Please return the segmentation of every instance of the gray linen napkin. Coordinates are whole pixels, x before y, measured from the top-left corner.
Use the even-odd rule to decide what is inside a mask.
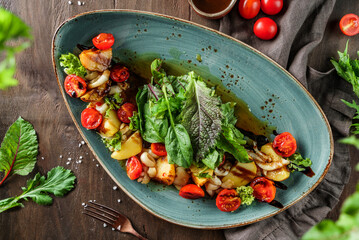
[[[351,121],[354,112],[342,104],[340,99],[351,101],[353,96],[351,87],[338,78],[335,72],[321,73],[307,66],[309,53],[319,44],[323,37],[326,25],[335,4],[335,0],[295,0],[285,1],[287,5],[278,16],[273,17],[280,27],[280,33],[273,41],[262,41],[255,37],[252,31],[252,25],[240,18],[238,11],[233,11],[220,21],[220,31],[232,36],[256,48],[270,57],[288,70],[311,92],[323,109],[331,125],[335,142],[334,159],[328,173],[320,185],[309,195],[287,210],[275,216],[257,223],[242,227],[226,230],[225,235],[228,240],[237,239],[255,240],[266,239],[296,239],[302,236],[312,226],[324,218],[337,203],[344,187],[348,181],[350,173],[349,154],[348,147],[337,142],[338,139],[347,136]]]

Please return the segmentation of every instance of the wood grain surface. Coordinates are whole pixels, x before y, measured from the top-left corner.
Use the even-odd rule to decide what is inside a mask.
[[[84,0],[85,4],[81,6],[77,6],[77,1],[73,1],[73,5],[69,5],[67,0],[0,0],[0,4],[22,18],[32,29],[34,40],[31,47],[17,56],[17,70],[16,77],[19,81],[19,85],[6,91],[0,91],[0,138],[2,138],[11,123],[21,116],[33,124],[37,132],[40,144],[38,160],[35,170],[29,176],[23,177],[17,175],[10,178],[0,189],[0,199],[19,194],[27,179],[34,176],[36,172],[45,173],[52,168],[59,165],[70,168],[77,177],[77,184],[75,190],[63,198],[56,198],[52,206],[40,206],[30,202],[25,202],[25,208],[11,210],[0,214],[0,239],[135,239],[133,236],[113,231],[109,227],[104,228],[102,224],[82,214],[82,203],[91,200],[103,203],[120,211],[131,219],[137,231],[150,239],[224,239],[223,231],[219,230],[215,231],[190,229],[172,224],[154,217],[136,204],[120,190],[112,190],[115,184],[102,168],[98,166],[87,146],[78,146],[82,140],[69,115],[59,91],[52,68],[51,57],[51,42],[53,34],[60,23],[69,17],[87,11],[101,9],[135,9],[156,12],[174,16],[189,20],[217,29],[220,21],[203,19],[194,13],[190,8],[186,0]],[[325,71],[331,68],[329,61],[330,57],[335,56],[338,49],[342,49],[347,38],[339,32],[337,25],[339,18],[346,13],[359,11],[357,0],[338,1],[322,43],[317,47],[309,59],[310,65],[320,70]],[[355,190],[355,184],[359,178],[358,173],[353,173],[350,180],[341,198],[341,203],[328,215],[333,219],[337,218],[340,206],[343,200]],[[355,49],[359,49],[359,40],[351,42],[351,53],[354,57]],[[352,164],[359,161],[358,151],[352,148]],[[84,159],[80,165],[75,162],[81,155]],[[66,166],[67,158],[72,158],[71,164]]]

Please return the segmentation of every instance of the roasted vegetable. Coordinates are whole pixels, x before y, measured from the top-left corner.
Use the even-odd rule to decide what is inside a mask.
[[[213,175],[213,170],[206,167],[200,168],[194,165],[193,164],[190,168],[192,180],[199,186],[203,186]]]
[[[154,179],[162,183],[167,185],[171,185],[174,182],[176,173],[175,172],[175,165],[173,164],[169,164],[168,161],[167,157],[162,157],[157,160],[156,165],[157,173]]]
[[[116,151],[112,153],[111,157],[118,160],[125,160],[140,153],[142,150],[142,139],[140,135],[139,131],[137,131],[129,137],[126,141],[122,143],[120,151]]]
[[[111,137],[115,134],[120,130],[121,123],[118,118],[116,113],[114,110],[110,110],[109,112],[108,110],[108,116],[105,116],[103,119],[102,123],[99,127],[98,130],[100,134],[104,137]]]
[[[241,163],[237,162],[231,169],[228,175],[225,176],[222,180],[223,183],[232,183],[232,188],[234,188],[246,185],[252,180],[256,177],[257,170],[257,166],[254,162],[248,163]]]
[[[82,51],[80,55],[79,56],[81,63],[85,68],[91,71],[97,71],[102,72],[106,70],[110,65],[112,57],[112,49],[110,48],[105,50],[91,49]]]
[[[264,175],[269,179],[276,181],[282,181],[290,177],[290,172],[286,166],[281,168],[280,168],[276,170],[272,171],[265,172],[265,174]]]
[[[110,81],[108,81],[99,86],[98,87],[86,92],[82,97],[81,95],[81,100],[85,102],[100,102],[103,98],[109,92],[111,88],[111,84]]]

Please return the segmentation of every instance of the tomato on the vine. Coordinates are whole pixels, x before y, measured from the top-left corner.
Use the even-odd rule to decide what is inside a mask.
[[[357,15],[353,14],[347,14],[341,18],[339,25],[341,30],[344,34],[349,36],[353,36],[359,33],[359,18]]]
[[[260,10],[260,0],[240,0],[239,3],[238,7],[240,15],[244,18],[247,19],[251,19],[257,16]]]
[[[275,15],[279,13],[282,10],[283,6],[283,0],[261,0],[261,10],[266,14],[271,15]]]
[[[94,108],[87,108],[83,110],[81,114],[81,120],[82,126],[88,129],[95,129],[99,127],[102,122],[103,118],[102,114]]]
[[[217,196],[216,201],[216,205],[218,209],[224,212],[231,212],[237,210],[241,204],[241,200],[236,190],[232,189],[223,189]]]
[[[84,94],[86,93],[87,84],[86,84],[85,80],[80,77],[73,74],[66,76],[64,83],[64,86],[66,93],[72,97],[76,98],[80,97]]]
[[[126,165],[126,169],[128,177],[132,180],[134,180],[140,177],[143,168],[141,163],[137,156],[133,156],[127,160]]]
[[[273,38],[274,38],[277,33],[277,25],[272,19],[265,17],[259,19],[255,22],[253,30],[256,36],[261,39],[264,40],[269,40]]]
[[[194,184],[187,184],[180,189],[179,194],[182,197],[188,199],[197,199],[205,196],[203,189]]]
[[[129,118],[133,116],[134,111],[137,111],[137,107],[134,104],[130,103],[124,103],[117,112],[118,117],[121,121],[121,122],[125,123],[129,123],[132,121]]]
[[[288,132],[283,132],[275,137],[272,145],[275,152],[279,155],[283,157],[289,157],[294,154],[297,148],[297,146],[295,138]]]
[[[270,180],[264,177],[257,177],[251,182],[250,186],[254,189],[253,194],[254,197],[258,200],[264,202],[268,202],[268,203],[272,202],[275,197],[276,193],[276,188],[274,185],[274,183]]]
[[[92,41],[94,45],[97,49],[104,50],[111,48],[114,43],[115,40],[112,34],[108,33],[100,33],[100,34],[93,38]]]

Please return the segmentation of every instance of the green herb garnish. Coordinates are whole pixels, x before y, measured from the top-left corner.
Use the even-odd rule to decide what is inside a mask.
[[[242,187],[237,187],[236,192],[237,190],[237,194],[238,193],[241,200],[241,204],[251,205],[255,199],[253,195],[253,191],[254,191],[252,187],[248,186],[240,186]]]
[[[305,171],[308,166],[309,168],[312,164],[311,160],[308,158],[303,158],[300,153],[295,153],[289,157],[288,160],[290,160],[290,165],[289,163],[288,167],[292,172],[297,171]]]

